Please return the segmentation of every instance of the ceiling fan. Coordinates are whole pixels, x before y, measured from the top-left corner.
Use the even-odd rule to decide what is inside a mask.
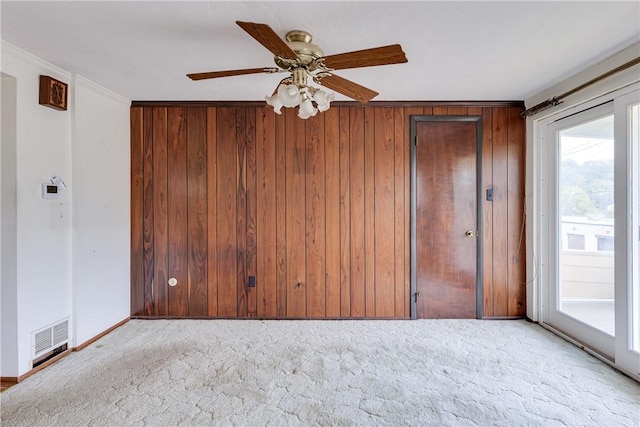
[[[298,116],[304,119],[313,116],[319,111],[326,111],[334,98],[333,94],[308,84],[309,79],[316,84],[333,90],[362,103],[366,103],[379,94],[375,91],[338,76],[333,72],[336,70],[402,63],[406,63],[407,59],[399,44],[385,46],[326,56],[319,47],[311,43],[312,37],[309,32],[298,30],[289,31],[283,41],[267,24],[236,21],[239,26],[273,54],[276,67],[255,68],[187,74],[192,80],[199,80],[249,74],[288,72],[289,76],[281,80],[274,94],[266,97],[267,104],[273,106],[276,113],[281,114],[282,106],[290,108],[299,106]]]

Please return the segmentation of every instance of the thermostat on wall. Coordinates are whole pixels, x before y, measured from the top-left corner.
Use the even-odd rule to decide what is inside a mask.
[[[42,186],[42,195],[43,199],[58,199],[59,197],[59,190],[58,185],[47,183],[43,183]]]

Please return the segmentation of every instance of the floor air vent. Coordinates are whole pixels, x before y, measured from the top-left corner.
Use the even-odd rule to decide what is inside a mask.
[[[35,367],[67,349],[69,340],[69,318],[63,320],[33,332],[31,333],[32,351],[32,367]]]

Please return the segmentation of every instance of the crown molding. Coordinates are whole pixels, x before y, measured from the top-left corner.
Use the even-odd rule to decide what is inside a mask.
[[[11,76],[11,72],[6,72],[4,68],[4,58],[5,54],[12,56],[41,68],[46,68],[48,74],[52,74],[52,77],[68,82],[71,90],[69,94],[73,94],[73,86],[77,84],[87,87],[113,99],[118,102],[130,106],[131,100],[96,83],[82,76],[74,74],[42,59],[7,42],[0,40],[0,53],[2,60],[0,63],[0,70]]]
[[[0,71],[6,72],[4,69],[5,54],[11,55],[34,65],[38,67],[47,68],[49,73],[54,74],[52,77],[69,80],[71,77],[71,73],[36,56],[13,45],[2,40],[0,40],[0,56],[2,59],[0,62]],[[12,73],[6,73],[10,75]]]
[[[93,81],[86,78],[80,75],[75,75],[75,81],[76,85],[83,86],[93,90],[102,94],[118,102],[128,106],[131,104],[131,100],[113,91],[98,84]]]

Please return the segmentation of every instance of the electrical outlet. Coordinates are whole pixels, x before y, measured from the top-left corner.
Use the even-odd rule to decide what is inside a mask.
[[[248,286],[251,287],[256,287],[256,276],[249,276]]]
[[[492,188],[488,188],[486,191],[486,200],[489,201],[493,201],[494,199],[494,189]]]

